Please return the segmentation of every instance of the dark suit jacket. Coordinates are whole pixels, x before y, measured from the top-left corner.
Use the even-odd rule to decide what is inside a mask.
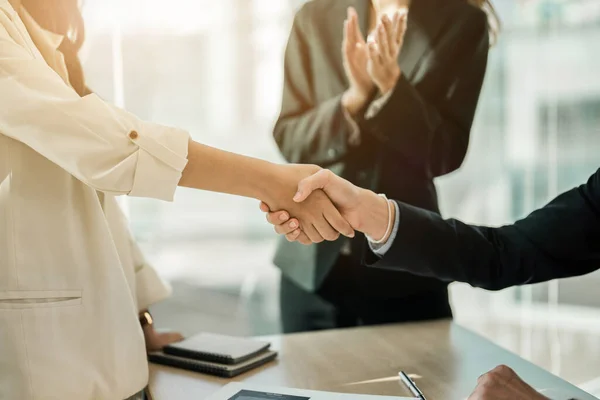
[[[405,271],[424,276],[435,277],[446,280],[466,282],[474,286],[494,290],[502,289],[510,286],[536,283],[554,279],[582,275],[600,269],[600,169],[584,185],[560,195],[547,205],[512,225],[495,228],[472,226],[453,219],[445,220],[434,213],[399,203],[401,220],[398,234],[389,252],[380,260],[370,252],[366,263],[376,267]]]
[[[296,15],[285,55],[285,79],[281,114],[274,129],[274,137],[284,157],[291,163],[312,163],[327,167],[356,184],[438,213],[437,197],[433,178],[453,171],[461,165],[468,146],[470,130],[485,72],[489,45],[487,19],[485,13],[462,0],[414,0],[409,11],[408,27],[399,61],[402,71],[402,76],[387,103],[372,120],[359,119],[362,143],[354,148],[347,143],[350,129],[341,108],[341,96],[349,85],[343,69],[341,49],[347,7],[354,5],[361,20],[361,30],[367,34],[370,0],[314,0],[305,4]],[[307,247],[282,240],[274,260],[287,276],[309,290],[317,289],[339,256],[343,240]],[[395,276],[406,294],[446,287],[438,281],[407,276]],[[361,262],[361,242],[358,238],[353,245],[357,248],[357,263]]]

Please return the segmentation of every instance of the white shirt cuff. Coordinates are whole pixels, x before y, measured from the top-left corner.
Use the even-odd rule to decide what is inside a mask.
[[[376,256],[382,257],[388,252],[392,245],[397,235],[399,227],[400,217],[400,211],[397,203],[394,200],[393,203],[396,211],[394,225],[390,236],[386,242],[382,244],[376,244],[369,240],[368,242],[370,248]]]
[[[365,114],[365,119],[370,119],[374,117],[385,105],[389,100],[394,90],[390,90],[388,93],[381,97],[376,100],[373,101],[368,108]]]

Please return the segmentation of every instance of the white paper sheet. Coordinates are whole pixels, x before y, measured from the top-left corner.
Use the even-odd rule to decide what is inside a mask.
[[[370,395],[347,394],[287,388],[285,388],[251,385],[242,383],[230,383],[206,400],[298,400],[415,400],[415,398],[407,397],[397,397]]]

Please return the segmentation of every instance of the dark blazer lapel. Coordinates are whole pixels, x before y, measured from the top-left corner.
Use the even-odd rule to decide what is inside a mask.
[[[399,56],[399,63],[404,75],[410,80],[412,79],[422,61],[429,53],[433,49],[444,24],[440,23],[440,16],[444,15],[444,4],[439,4],[439,0],[412,0],[409,10],[407,31],[405,35],[404,45]]]

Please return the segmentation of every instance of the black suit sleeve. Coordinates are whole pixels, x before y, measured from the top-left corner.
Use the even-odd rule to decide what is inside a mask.
[[[274,128],[274,138],[283,155],[291,163],[309,163],[321,165],[327,165],[340,158],[347,151],[347,142],[350,131],[349,125],[345,119],[341,106],[341,94],[317,105],[313,89],[313,77],[311,71],[311,62],[308,41],[312,39],[310,29],[310,19],[305,6],[296,15],[285,52],[284,71],[284,82],[282,106],[279,118]]]
[[[583,186],[560,195],[546,206],[512,225],[495,228],[472,226],[453,219],[444,220],[437,214],[400,203],[400,221],[399,230],[392,247],[381,260],[368,252],[367,264],[382,268],[403,270],[419,275],[440,278],[444,280],[465,282],[477,287],[496,290],[516,285],[529,284],[560,278],[582,275],[600,268],[600,169]]]
[[[421,68],[426,76],[418,77],[414,87],[406,78],[401,77],[388,101],[377,114],[364,122],[364,131],[369,132],[402,154],[403,158],[418,169],[426,172],[427,176],[431,178],[449,173],[459,168],[463,161],[468,147],[471,128],[486,70],[489,45],[487,16],[480,10],[471,7],[471,12],[465,13],[462,21],[453,21],[450,27],[444,30],[441,37],[432,52],[424,60],[429,66]]]

